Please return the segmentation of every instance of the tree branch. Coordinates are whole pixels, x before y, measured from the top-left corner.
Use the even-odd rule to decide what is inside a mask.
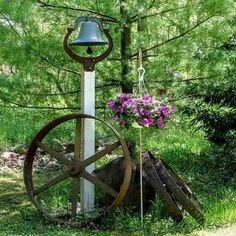
[[[147,10],[151,9],[156,1],[157,0],[152,0],[147,9]]]
[[[113,61],[119,61],[120,63],[121,59],[122,58],[109,58],[106,60]]]
[[[33,52],[36,53],[37,53],[38,56],[44,61],[48,63],[52,66],[58,69],[71,73],[75,74],[80,76],[81,74],[78,72],[67,68],[61,67],[50,61],[46,56],[40,55],[37,51],[32,48],[29,49]],[[7,22],[11,28],[16,34],[21,40],[22,38],[22,36],[20,34],[15,28],[8,17],[3,14],[1,14],[3,17]]]
[[[52,62],[47,58],[45,56],[39,55],[40,58],[44,61],[56,68],[70,73],[74,73],[73,74],[81,76],[82,75],[78,72],[64,67],[61,67],[57,65]]]
[[[165,40],[165,41],[155,45],[149,48],[143,50],[143,54],[145,52],[147,52],[154,49],[164,45],[173,41],[177,39],[181,38],[187,34],[192,31],[199,26],[214,16],[210,16],[205,19],[199,22],[195,25],[189,29],[182,33],[169,39]],[[138,53],[137,51],[135,54],[134,52],[134,54],[130,56],[130,58],[137,57]]]
[[[9,25],[13,31],[17,34],[17,36],[21,38],[21,35],[20,34],[15,28],[8,17],[3,14],[0,14],[3,16],[4,20],[6,20]]]
[[[202,80],[214,79],[217,77],[198,77],[194,78],[184,79],[180,79],[172,80],[174,79],[164,80],[157,80],[151,81],[151,84],[157,83],[161,83],[172,82],[184,83],[192,81],[197,81],[197,80],[201,81]],[[151,86],[153,85],[149,86],[149,87],[153,87]],[[156,86],[155,84],[154,86]]]
[[[22,104],[17,103],[8,101],[8,102],[6,101],[2,101],[13,105],[15,106],[8,106],[0,105],[1,107],[14,108],[18,108],[35,109],[40,109],[57,110],[79,110],[82,108],[78,107],[51,107],[47,106],[49,107],[39,106],[29,106]],[[103,109],[107,107],[105,106],[97,106],[94,108],[99,109]]]
[[[94,14],[98,16],[104,17],[107,18],[102,20],[104,20],[112,22],[114,22],[118,23],[118,20],[115,18],[106,14],[91,10],[79,8],[73,7],[68,6],[67,4],[61,5],[57,5],[49,4],[44,1],[40,0],[36,0],[41,6],[42,7],[55,8],[60,9],[73,10],[71,11],[84,12]]]
[[[55,96],[61,96],[65,95],[78,94],[80,92],[80,88],[79,90],[72,91],[60,93],[50,93],[52,94],[44,93],[28,93],[26,94],[37,96],[48,96],[46,97]],[[113,86],[117,87],[120,86],[120,82],[119,84],[117,83],[110,83],[112,84],[108,84],[100,85],[95,87],[96,89],[100,89],[106,87],[115,87]]]
[[[184,5],[186,6],[182,6],[177,8],[168,9],[158,12],[147,15],[141,16],[140,17],[137,15],[133,16],[131,20],[132,23],[139,20],[140,19],[144,19],[155,16],[164,14],[165,13],[174,11],[185,8],[189,5]]]

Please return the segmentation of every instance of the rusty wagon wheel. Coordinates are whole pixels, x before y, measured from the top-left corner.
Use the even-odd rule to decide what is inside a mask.
[[[47,217],[58,222],[79,222],[78,217],[83,221],[84,216],[89,214],[81,214],[81,211],[78,211],[79,185],[80,178],[83,178],[95,185],[95,187],[101,189],[106,194],[110,195],[114,200],[110,205],[97,210],[96,217],[106,211],[113,206],[119,206],[122,202],[129,187],[131,175],[131,158],[126,144],[117,130],[99,118],[84,114],[70,114],[58,118],[52,121],[42,128],[36,135],[30,145],[25,158],[24,167],[24,180],[27,193],[35,207]],[[119,147],[125,159],[124,177],[123,182],[120,187],[120,191],[115,191],[112,187],[107,185],[86,170],[86,167],[97,161],[101,161],[101,158],[110,153]],[[81,123],[88,119],[92,119],[101,124],[116,138],[115,142],[107,146],[106,148],[96,152],[95,154],[84,160],[81,160],[80,156],[81,142]],[[75,122],[75,130],[74,135],[75,141],[73,158],[68,158],[62,153],[55,150],[46,143],[47,139],[51,132],[59,126],[64,124],[66,122]],[[40,186],[35,187],[34,174],[34,162],[36,158],[38,149],[50,155],[52,159],[62,166],[59,173],[45,183]],[[41,195],[43,195],[59,184],[64,181],[70,180],[71,188],[66,191],[65,194],[69,191],[70,195],[69,211],[67,206],[65,206],[66,211],[58,212],[57,210],[52,212],[50,207],[45,207],[44,200],[41,199]]]
[[[173,194],[175,198],[192,217],[199,221],[205,220],[204,219],[204,214],[200,205],[197,200],[193,199],[192,193],[190,189],[187,185],[170,167],[167,163],[163,164],[162,160],[158,159],[155,163],[155,168],[159,175],[160,175],[161,179],[165,184],[167,189]]]
[[[168,163],[162,159],[161,160],[162,164],[164,165],[167,170],[175,180],[176,182],[180,187],[185,194],[190,198],[193,196],[193,193],[190,188],[184,180],[174,171],[172,167],[170,167]]]
[[[164,166],[171,175],[175,180],[181,188],[184,193],[188,196],[191,197],[193,194],[190,188],[187,184],[173,169],[167,162],[162,159],[161,160],[161,161]],[[154,162],[157,161],[157,163],[160,159],[158,158],[157,160],[154,156],[149,150],[148,153],[148,154]]]
[[[164,207],[170,215],[175,222],[180,222],[183,218],[183,216],[181,210],[176,202],[172,196],[167,190],[164,185],[159,176],[150,157],[151,152],[145,152],[147,153],[143,153],[143,167],[146,173],[149,180],[149,182],[151,186],[162,202]]]

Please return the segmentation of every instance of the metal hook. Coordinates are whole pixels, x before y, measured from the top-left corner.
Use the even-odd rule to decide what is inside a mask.
[[[142,66],[138,68],[139,75],[139,79],[142,80],[144,79],[145,71],[145,70]]]

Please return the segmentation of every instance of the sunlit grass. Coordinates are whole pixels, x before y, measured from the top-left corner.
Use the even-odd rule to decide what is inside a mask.
[[[182,222],[178,224],[172,221],[163,208],[158,198],[145,216],[144,220],[145,224],[145,234],[150,235],[155,234],[159,236],[194,236],[198,230],[211,230],[219,227],[223,227],[236,224],[236,185],[235,180],[225,176],[226,171],[221,168],[215,168],[214,146],[211,146],[209,142],[205,140],[203,130],[194,130],[186,124],[175,124],[165,130],[152,133],[143,131],[143,146],[146,150],[150,150],[156,155],[166,160],[188,183],[202,204],[205,210],[205,224],[200,224],[187,214]],[[1,173],[0,178],[0,235],[124,235],[132,233],[132,235],[142,235],[140,228],[140,218],[139,213],[110,211],[108,215],[103,221],[103,230],[88,230],[69,228],[65,226],[59,226],[46,220],[32,205],[25,194],[21,194],[25,191],[21,172]],[[65,182],[63,186],[58,185],[52,192],[45,196],[49,202],[57,206],[62,206],[65,200],[69,200],[70,184]],[[102,165],[109,161],[109,156],[100,161],[99,165]],[[45,180],[39,176],[39,183]],[[132,134],[137,138],[138,132]],[[64,193],[61,200],[60,193]]]

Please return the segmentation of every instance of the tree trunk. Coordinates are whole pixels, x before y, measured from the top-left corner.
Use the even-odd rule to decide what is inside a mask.
[[[123,21],[121,25],[121,75],[121,80],[122,92],[127,93],[132,93],[133,83],[131,75],[131,48],[131,28],[132,24],[131,24],[129,15],[125,6],[126,1],[128,0],[121,0],[120,3],[120,13],[122,17]]]

